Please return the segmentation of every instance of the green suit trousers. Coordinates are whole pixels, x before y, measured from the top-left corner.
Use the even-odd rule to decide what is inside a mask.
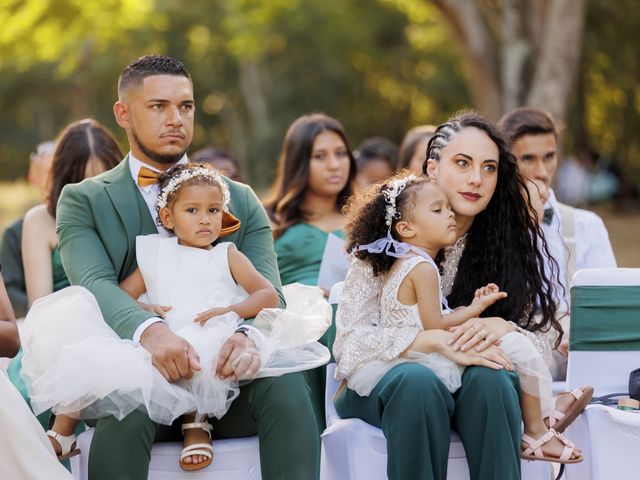
[[[370,424],[382,429],[387,441],[387,473],[389,480],[446,480],[451,427],[459,433],[465,448],[471,480],[520,480],[521,411],[519,404],[519,380],[514,372],[498,371],[479,366],[467,367],[463,374],[461,387],[452,395],[431,370],[420,364],[407,362],[394,367],[379,382],[368,397],[362,397],[350,389],[345,389],[335,400],[336,411],[343,418],[359,418]]]
[[[215,453],[215,439],[245,437],[258,434],[262,480],[313,480],[319,478],[320,454],[320,437],[313,414],[309,388],[306,384],[303,373],[293,373],[279,377],[258,379],[240,388],[240,393],[222,419],[212,419]],[[135,411],[119,422],[113,416],[98,420],[89,455],[89,479],[94,480],[147,480],[152,445],[154,441],[174,441],[181,438],[179,424],[169,427],[153,423],[144,412]]]

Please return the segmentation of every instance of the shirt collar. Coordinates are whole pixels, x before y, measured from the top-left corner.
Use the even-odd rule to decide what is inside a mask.
[[[130,173],[133,179],[137,186],[137,181],[139,172],[142,167],[145,167],[151,170],[156,172],[160,172],[159,169],[142,161],[138,159],[130,152],[128,153]],[[174,165],[180,164],[184,164],[188,162],[188,158],[186,154],[178,161]],[[154,185],[150,185],[143,187],[138,187],[143,191],[147,192],[153,189]]]

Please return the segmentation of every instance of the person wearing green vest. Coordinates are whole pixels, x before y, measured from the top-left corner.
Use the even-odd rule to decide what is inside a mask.
[[[408,479],[427,480],[446,478],[450,431],[455,428],[463,442],[472,480],[520,479],[521,424],[522,416],[519,404],[519,382],[516,373],[502,368],[496,370],[479,365],[491,356],[482,353],[508,332],[519,331],[531,340],[545,359],[548,355],[540,329],[554,325],[555,304],[538,247],[544,240],[532,215],[524,181],[517,172],[515,162],[496,126],[476,114],[457,115],[438,127],[429,142],[423,170],[443,188],[455,213],[457,242],[439,254],[443,291],[451,308],[465,305],[473,299],[476,286],[494,282],[509,296],[485,310],[480,318],[472,318],[451,332],[442,330],[419,331],[416,335],[386,327],[380,318],[376,302],[381,280],[358,258],[353,259],[343,289],[336,320],[337,331],[334,352],[337,362],[336,376],[345,380],[371,359],[394,360],[410,349],[426,353],[437,352],[458,363],[468,365],[462,376],[462,386],[452,394],[428,367],[411,363],[401,363],[385,374],[368,396],[361,396],[343,385],[334,399],[337,412],[343,418],[359,418],[382,429],[387,441],[387,473],[390,480]],[[534,300],[539,300],[543,314],[541,325],[532,322]]]
[[[70,124],[59,135],[53,155],[49,184],[45,202],[30,209],[25,216],[22,237],[22,253],[24,268],[25,282],[29,306],[38,299],[69,286],[69,282],[63,268],[58,247],[56,232],[57,202],[63,188],[68,184],[73,184],[111,169],[119,163],[122,157],[121,151],[112,133],[93,119],[85,119]],[[9,365],[8,373],[11,380],[26,401],[30,403],[27,387],[21,375],[22,348]],[[58,434],[69,437],[68,447],[73,447],[75,425],[68,430],[53,427],[48,432],[55,451],[60,457],[66,457],[70,452],[54,437]],[[48,410],[38,415],[38,419],[44,429],[49,430],[53,417],[52,412]]]
[[[153,363],[169,381],[190,378],[193,370],[200,368],[194,349],[187,341],[173,333],[160,318],[143,309],[117,285],[136,269],[135,236],[158,233],[154,215],[158,186],[150,178],[180,162],[187,162],[186,153],[192,140],[195,104],[191,77],[181,62],[168,56],[147,55],[125,67],[118,80],[118,100],[113,107],[116,121],[126,132],[131,151],[119,166],[95,178],[64,188],[58,206],[57,230],[62,261],[71,284],[84,286],[95,296],[106,322],[121,338],[130,339],[150,352]],[[213,423],[213,438],[229,438],[259,435],[262,479],[313,479],[318,477],[320,457],[319,434],[314,420],[309,391],[301,372],[278,377],[259,379],[244,385],[225,416]],[[153,441],[177,439],[174,429],[154,424],[143,411],[135,411],[120,421],[111,416],[97,421],[89,456],[89,479],[96,480],[122,478],[142,480],[147,478]],[[231,199],[229,210],[240,222],[239,228],[224,239],[233,243],[276,288],[284,306],[269,221],[251,187],[228,180]],[[219,374],[223,379],[243,376],[248,362],[234,362],[251,342],[247,330],[260,334],[248,321],[222,345],[219,358],[224,364]]]
[[[343,126],[337,120],[326,115],[317,113],[300,117],[292,123],[285,136],[282,151],[279,159],[278,174],[272,188],[272,195],[263,202],[274,227],[275,247],[281,281],[284,285],[297,282],[309,285],[317,285],[324,249],[330,234],[344,238],[343,230],[345,219],[341,212],[341,208],[353,191],[353,183],[356,172],[355,163]],[[312,394],[312,401],[320,433],[325,429],[325,396],[326,366],[304,372]],[[332,324],[320,341],[331,350],[336,327]]]

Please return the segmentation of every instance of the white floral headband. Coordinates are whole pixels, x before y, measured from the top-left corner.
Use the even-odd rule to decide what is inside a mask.
[[[385,196],[386,204],[385,222],[390,232],[390,230],[394,219],[399,219],[401,214],[397,211],[396,202],[397,198],[409,182],[418,179],[414,174],[395,180],[385,189],[381,192]]]
[[[211,179],[219,185],[223,197],[222,208],[223,212],[228,212],[228,207],[230,200],[230,195],[228,185],[215,170],[201,166],[187,168],[183,170],[177,175],[171,178],[158,195],[156,203],[158,210],[167,206],[168,199],[171,194],[180,187],[183,183],[196,177],[203,176]]]

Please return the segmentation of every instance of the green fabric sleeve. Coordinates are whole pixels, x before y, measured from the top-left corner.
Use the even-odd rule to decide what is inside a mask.
[[[71,284],[86,287],[96,298],[105,320],[121,338],[131,339],[138,326],[155,315],[142,309],[133,298],[118,286],[118,275],[103,242],[96,229],[96,222],[108,221],[107,216],[98,219],[91,207],[92,204],[85,190],[86,184],[77,185],[67,185],[63,190],[57,207],[57,233],[59,241],[59,250],[67,276]],[[122,230],[113,230],[113,236],[122,235],[122,248],[126,249],[126,233]]]

